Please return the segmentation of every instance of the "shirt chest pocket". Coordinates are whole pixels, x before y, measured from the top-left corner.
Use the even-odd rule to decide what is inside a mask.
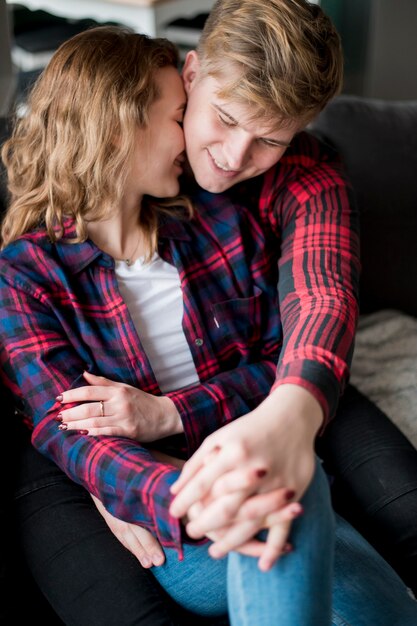
[[[249,355],[255,346],[262,338],[264,322],[264,294],[259,288],[255,287],[254,295],[246,298],[236,298],[216,303],[211,306],[213,321],[215,326],[214,337],[217,345],[230,356],[233,354]]]

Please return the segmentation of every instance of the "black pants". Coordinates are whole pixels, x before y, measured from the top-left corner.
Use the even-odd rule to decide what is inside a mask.
[[[23,558],[16,563],[23,569],[14,573],[20,590],[22,571],[29,579],[29,572],[24,572],[25,564],[29,566],[31,576],[47,601],[37,598],[38,611],[48,615],[44,625],[57,626],[63,623],[72,626],[165,626],[184,625],[212,623],[185,612],[171,601],[148,570],[143,569],[134,556],[112,535],[89,495],[83,488],[69,480],[64,473],[31,446],[27,433],[20,432],[19,439],[17,479],[14,498],[15,536],[16,543]],[[25,623],[18,620],[4,623]]]
[[[82,488],[68,479],[63,472],[33,449],[29,442],[24,443],[22,433],[19,452],[19,465],[15,496],[15,530],[17,543],[34,579],[48,601],[64,624],[79,626],[95,625],[112,626],[136,625],[157,626],[173,626],[174,622],[168,611],[167,602],[150,573],[142,568],[133,556],[112,535],[97,510],[88,493]]]
[[[359,530],[393,567],[417,596],[417,450],[390,420],[377,407],[355,388],[349,386],[342,399],[337,415],[317,444],[319,453],[325,461],[325,468],[334,478],[332,489],[334,508],[346,519]]]

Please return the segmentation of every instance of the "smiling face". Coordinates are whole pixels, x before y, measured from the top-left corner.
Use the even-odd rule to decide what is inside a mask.
[[[174,67],[169,66],[156,70],[156,77],[155,81],[159,91],[159,96],[150,107],[148,115],[148,124],[144,127],[138,127],[135,132],[135,146],[131,161],[131,170],[126,183],[125,199],[135,204],[145,194],[157,197],[171,197],[177,195],[179,191],[178,179],[182,171],[185,158],[185,145],[182,127],[186,98],[181,78]]]
[[[182,73],[184,84],[188,99],[184,123],[187,156],[197,182],[203,188],[214,193],[222,192],[239,182],[264,173],[282,157],[299,127],[295,124],[287,125],[281,129],[273,128],[269,120],[253,120],[253,112],[250,107],[229,99],[221,99],[218,94],[223,85],[220,79],[209,76],[202,76],[197,55],[193,50],[187,56]]]

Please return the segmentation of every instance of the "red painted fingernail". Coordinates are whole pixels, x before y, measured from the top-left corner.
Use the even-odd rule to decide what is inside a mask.
[[[89,431],[84,429],[80,430],[77,432],[81,435],[88,435]]]
[[[62,431],[66,431],[68,429],[68,425],[65,423],[63,423],[58,426],[58,429]]]
[[[54,421],[59,422],[59,423],[63,421],[63,418],[61,413],[59,413],[54,419]]]
[[[285,493],[285,498],[288,502],[289,501],[293,499],[295,495],[295,491],[291,489],[288,489]]]
[[[267,474],[267,470],[265,469],[260,469],[256,470],[256,475],[258,478],[262,478]]]
[[[55,399],[57,400],[55,401],[61,402],[63,401],[63,397],[62,395],[58,395]]]

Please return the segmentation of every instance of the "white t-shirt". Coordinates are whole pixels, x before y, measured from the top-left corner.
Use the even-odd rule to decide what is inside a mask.
[[[199,380],[190,349],[182,327],[183,309],[183,299],[179,275],[176,268],[163,260],[155,253],[150,263],[144,264],[143,259],[139,258],[129,266],[123,261],[116,261],[115,267],[117,280],[121,294],[127,306],[147,356],[150,362],[161,391],[165,393],[198,382]]]

